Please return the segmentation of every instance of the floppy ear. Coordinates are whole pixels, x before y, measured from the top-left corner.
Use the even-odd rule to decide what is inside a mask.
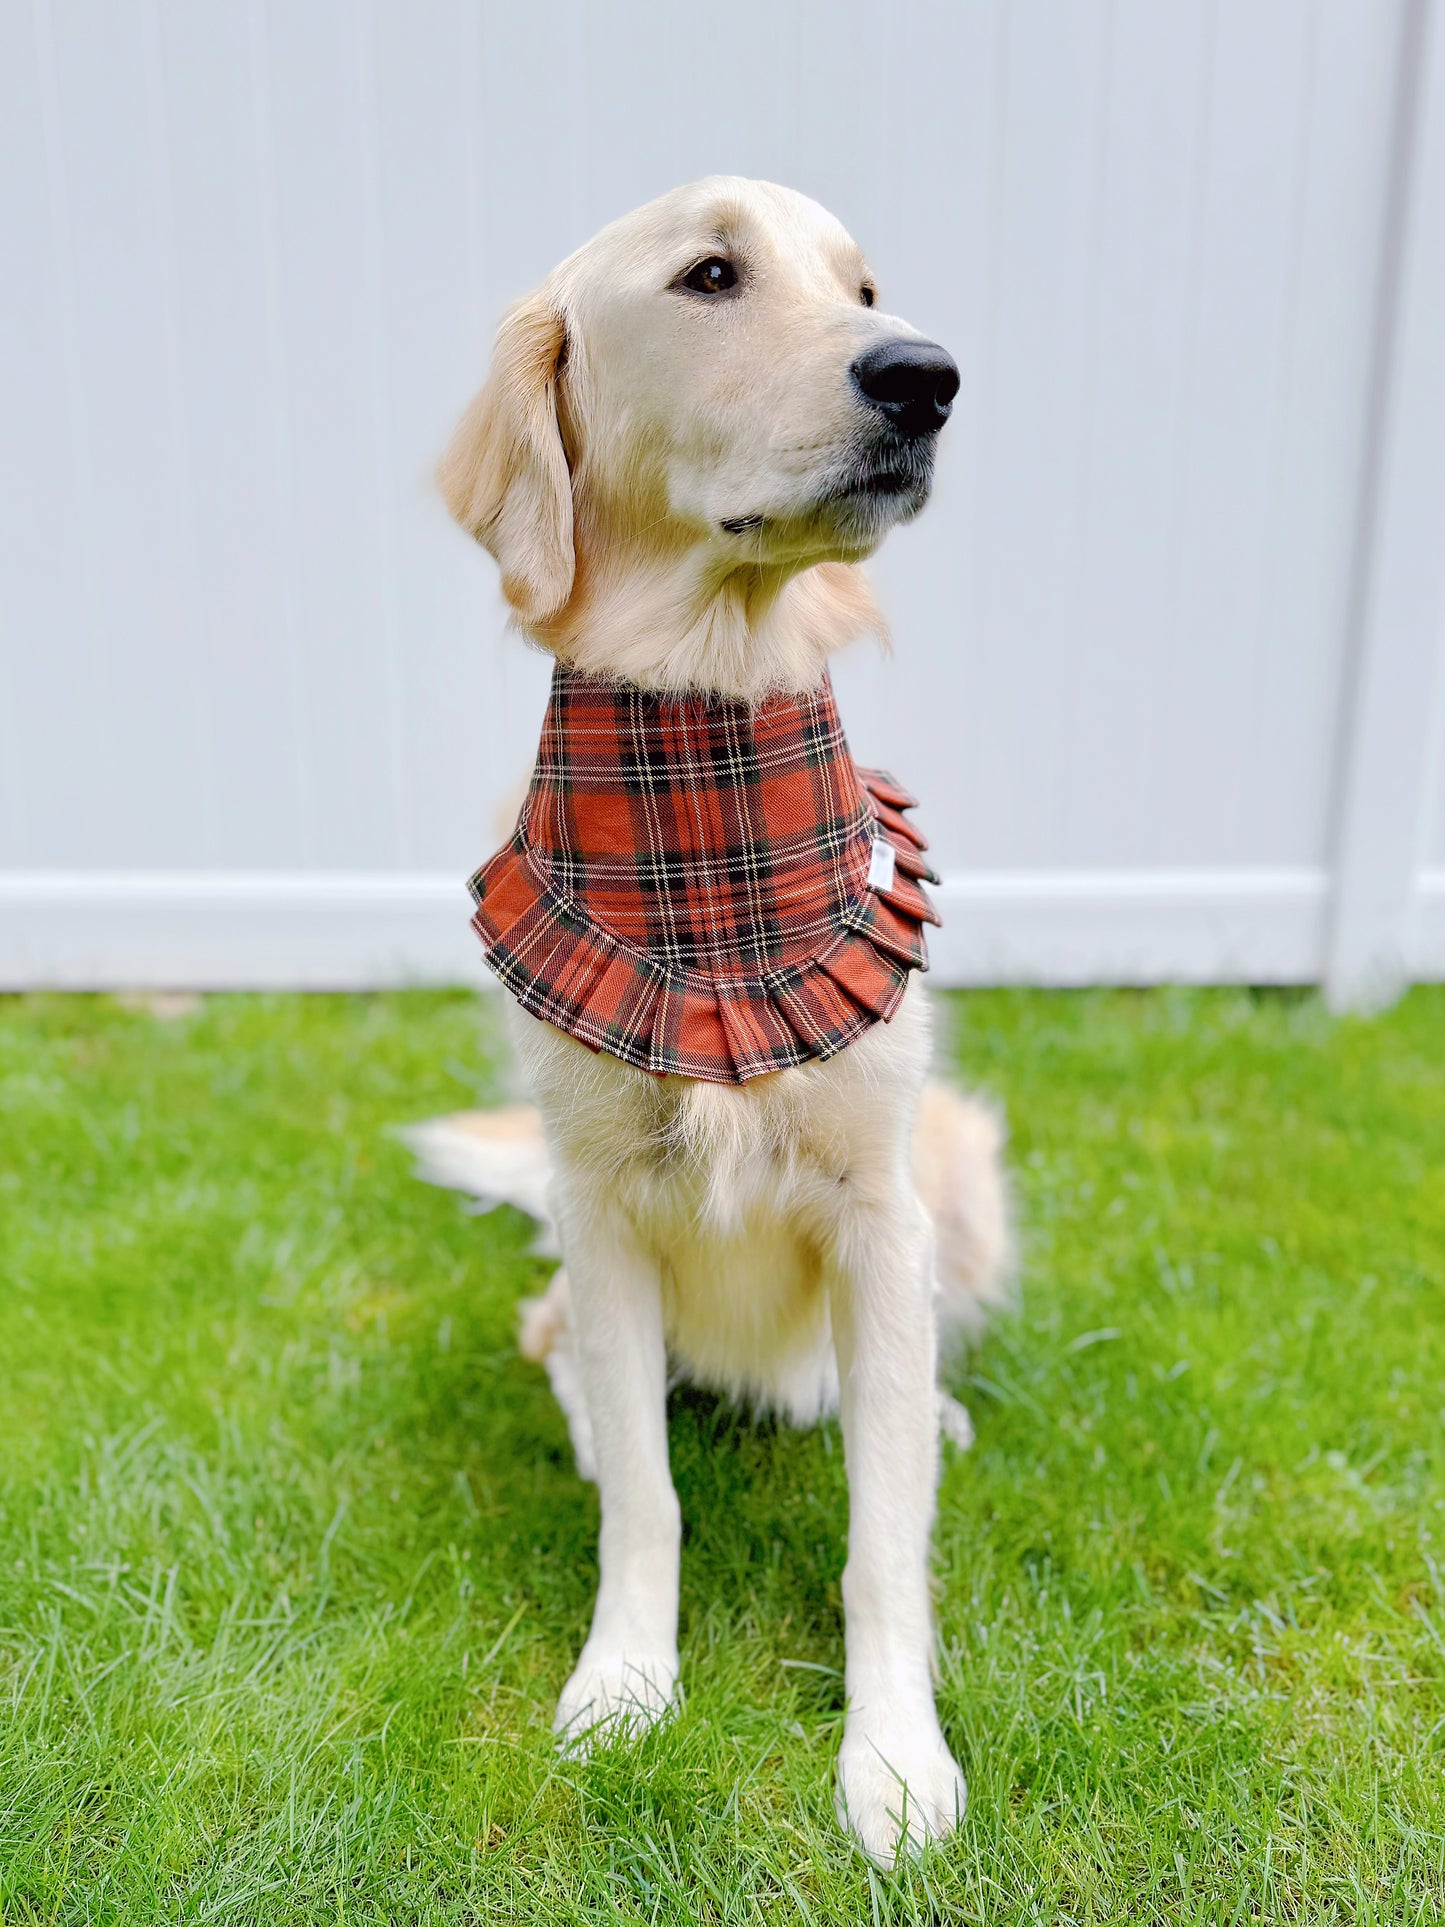
[[[565,341],[563,318],[544,300],[535,294],[509,310],[500,325],[488,382],[468,408],[439,464],[436,478],[451,514],[498,560],[504,595],[524,622],[541,623],[568,600],[574,575],[573,516],[570,477],[557,419],[556,387]]]

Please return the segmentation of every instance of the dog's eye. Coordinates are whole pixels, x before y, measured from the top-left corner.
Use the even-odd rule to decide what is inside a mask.
[[[694,292],[705,295],[714,295],[722,293],[736,285],[737,273],[732,263],[720,256],[712,256],[698,263],[682,277],[679,285]]]
[[[876,303],[876,289],[865,283],[860,290],[860,301],[863,306],[870,308]]]

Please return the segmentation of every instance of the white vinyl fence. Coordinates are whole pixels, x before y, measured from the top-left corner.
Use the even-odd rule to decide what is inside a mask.
[[[496,843],[495,809],[527,767],[544,698],[545,665],[505,632],[492,564],[449,525],[428,490],[431,460],[484,370],[498,312],[603,221],[681,180],[722,170],[788,181],[828,203],[864,242],[889,305],[953,349],[964,375],[933,507],[873,565],[897,640],[890,663],[861,648],[837,673],[854,748],[919,789],[944,885],[934,963],[941,981],[1326,980],[1342,1002],[1445,971],[1445,30],[1439,0],[737,0],[727,7],[553,0],[0,0],[0,985],[353,985],[481,978],[462,879]]]

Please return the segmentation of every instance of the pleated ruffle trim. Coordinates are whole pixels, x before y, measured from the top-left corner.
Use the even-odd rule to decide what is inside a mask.
[[[874,821],[861,829],[848,868],[858,887],[834,911],[835,932],[815,954],[750,974],[721,974],[667,963],[604,927],[563,888],[520,832],[469,880],[476,907],[472,922],[492,970],[525,1009],[591,1047],[651,1073],[737,1085],[771,1072],[833,1057],[897,1010],[911,971],[928,969],[923,924],[940,922],[921,882],[937,880],[923,856],[927,842],[904,814],[917,800],[884,771],[858,768]],[[880,887],[867,882],[873,843],[880,836],[894,851],[893,877]]]

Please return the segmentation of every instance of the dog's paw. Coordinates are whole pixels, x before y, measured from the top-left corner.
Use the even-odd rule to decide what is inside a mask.
[[[675,1706],[678,1666],[676,1653],[634,1653],[584,1651],[561,1695],[553,1724],[559,1745],[568,1754],[584,1754],[594,1743],[636,1737],[666,1716]]]
[[[942,1839],[955,1830],[963,1814],[967,1785],[933,1717],[906,1723],[890,1719],[872,1723],[849,1718],[838,1759],[838,1785],[835,1806],[839,1822],[877,1865],[889,1869],[902,1857],[918,1854],[929,1841]]]

